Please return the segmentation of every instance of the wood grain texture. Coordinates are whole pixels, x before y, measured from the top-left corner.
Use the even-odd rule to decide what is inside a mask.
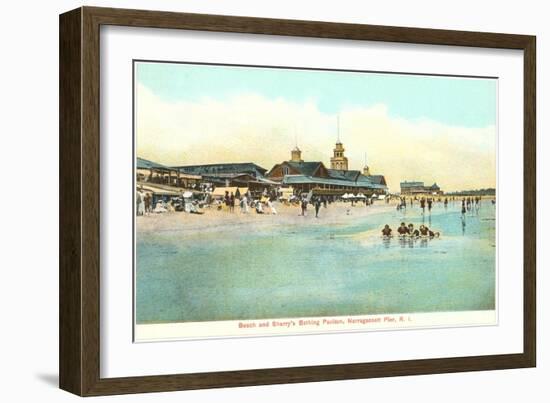
[[[106,25],[120,25],[142,27],[181,29],[226,32],[326,38],[427,44],[448,45],[456,45],[474,47],[523,49],[529,36],[508,34],[431,29],[339,23],[327,22],[228,16],[170,12],[86,7],[85,9],[99,22]]]
[[[60,130],[59,147],[60,152],[59,169],[60,190],[59,219],[59,260],[60,264],[59,281],[59,373],[60,388],[81,395],[82,355],[83,346],[81,338],[82,330],[81,282],[82,278],[81,257],[81,184],[80,164],[81,154],[81,74],[81,37],[80,32],[81,10],[75,10],[60,16],[59,60],[60,64],[59,79],[59,126]]]
[[[523,250],[524,262],[524,356],[531,366],[536,366],[536,40],[534,36],[527,41],[524,51],[524,246]]]
[[[536,364],[536,292],[536,199],[535,80],[535,40],[533,36],[410,28],[242,17],[85,7],[63,14],[60,20],[60,388],[84,396],[270,384],[320,381],[530,367]],[[522,49],[524,53],[524,189],[525,200],[524,221],[524,353],[518,354],[334,365],[123,378],[100,378],[100,220],[100,207],[99,63],[99,31],[101,25],[113,25],[328,38],[495,48]]]
[[[99,90],[100,86],[99,49],[100,44],[99,33],[99,26],[90,15],[87,9],[82,8],[82,100],[83,104],[82,113],[82,211],[86,214],[82,214],[82,278],[83,282],[82,295],[82,330],[83,356],[82,389],[86,395],[95,387],[100,373],[100,241],[100,142],[99,116],[100,112]]]

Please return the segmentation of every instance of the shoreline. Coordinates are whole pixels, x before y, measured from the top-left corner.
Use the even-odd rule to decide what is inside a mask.
[[[291,226],[340,225],[350,224],[355,220],[369,216],[395,210],[395,203],[370,205],[367,207],[363,204],[357,204],[352,207],[350,203],[334,202],[325,208],[322,206],[319,211],[319,217],[315,218],[315,209],[309,205],[305,216],[300,216],[301,210],[299,206],[289,206],[278,203],[274,204],[278,214],[271,214],[268,207],[264,209],[265,214],[258,214],[252,209],[247,213],[241,213],[237,206],[234,212],[229,212],[225,207],[221,210],[217,210],[217,207],[203,208],[204,214],[193,214],[181,212],[152,213],[148,215],[135,217],[136,221],[136,233],[143,234],[162,231],[198,231],[203,232],[215,230],[220,231],[228,230],[233,231],[242,228],[264,229],[274,226]]]

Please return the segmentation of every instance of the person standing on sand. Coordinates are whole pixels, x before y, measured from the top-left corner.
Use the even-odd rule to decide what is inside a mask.
[[[232,191],[229,198],[229,210],[231,213],[234,212],[235,202],[235,197]]]
[[[301,201],[301,216],[306,216],[307,214],[307,203],[308,203],[306,198],[304,196]]]
[[[244,204],[243,202],[244,196],[240,198],[239,202],[240,212],[243,213],[244,213]]]
[[[151,210],[151,194],[147,192],[144,197],[145,210],[145,214],[148,215],[150,214]]]
[[[315,213],[315,217],[318,218],[318,215],[321,204],[321,202],[319,198],[316,198],[315,203],[314,201]]]
[[[246,214],[249,212],[248,199],[247,195],[245,194],[242,198],[241,202],[242,204],[241,212],[245,214]]]
[[[136,214],[137,216],[142,215],[140,210],[141,204],[142,206],[143,199],[142,195],[140,191],[137,191],[136,194]]]
[[[270,200],[272,199],[268,199],[267,204],[267,205],[270,209],[272,215],[277,215],[277,212],[272,201]]]
[[[229,197],[229,193],[230,192],[226,191],[225,190],[224,203],[228,208],[229,210],[230,201]]]

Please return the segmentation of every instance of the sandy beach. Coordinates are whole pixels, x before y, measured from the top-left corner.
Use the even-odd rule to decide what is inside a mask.
[[[227,230],[234,231],[246,228],[247,231],[265,229],[273,226],[312,225],[343,225],[351,223],[355,220],[369,216],[395,210],[396,206],[395,202],[387,204],[381,201],[367,207],[362,203],[355,203],[353,207],[350,203],[336,202],[320,208],[318,218],[315,217],[315,210],[312,205],[308,205],[307,216],[301,216],[300,206],[288,205],[281,203],[273,203],[278,214],[271,214],[269,208],[264,208],[265,214],[258,214],[251,208],[248,213],[242,213],[237,206],[232,213],[224,205],[220,211],[214,206],[200,209],[205,214],[191,214],[183,212],[152,213],[148,215],[136,217],[136,231],[142,233],[164,231],[223,231]]]

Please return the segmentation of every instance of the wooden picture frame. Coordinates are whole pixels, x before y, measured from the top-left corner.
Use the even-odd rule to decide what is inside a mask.
[[[60,388],[78,395],[86,396],[305,382],[411,375],[533,367],[536,362],[536,135],[535,121],[536,105],[536,42],[534,36],[366,25],[193,14],[151,11],[83,7],[60,15],[60,318]],[[245,33],[325,38],[524,50],[524,133],[524,196],[523,294],[524,298],[523,353],[498,355],[331,365],[119,378],[100,378],[100,278],[99,273],[100,223],[100,174],[99,119],[100,29],[101,25],[113,25],[211,31],[229,33]]]

